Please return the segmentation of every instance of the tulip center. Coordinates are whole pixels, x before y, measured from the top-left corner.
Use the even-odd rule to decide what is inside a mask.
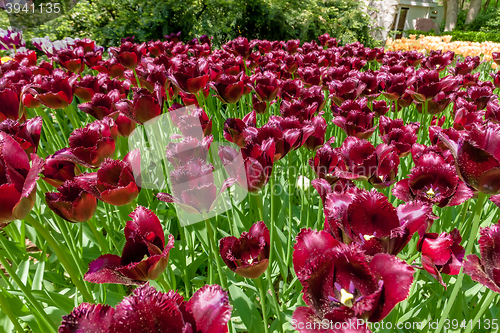
[[[434,198],[436,194],[431,187],[426,193],[427,197],[432,198]]]
[[[344,289],[341,289],[341,295],[340,302],[344,305],[348,307],[352,307],[353,305],[353,303],[354,295],[348,292]]]
[[[368,241],[373,238],[375,238],[375,236],[373,235],[364,235],[363,238],[367,241]]]

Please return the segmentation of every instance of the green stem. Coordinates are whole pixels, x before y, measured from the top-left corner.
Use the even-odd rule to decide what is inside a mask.
[[[135,79],[136,79],[138,88],[142,88],[141,85],[141,84],[135,69],[133,71]]]
[[[420,134],[421,134],[420,138],[421,142],[419,143],[423,144],[425,143],[427,136],[427,123],[426,125],[427,119],[426,120],[427,115],[428,105],[428,100],[426,100],[423,104],[422,108],[421,119]]]
[[[288,279],[288,268],[292,266],[290,261],[291,261],[292,234],[293,214],[292,200],[293,196],[292,194],[294,178],[294,174],[292,171],[292,160],[291,151],[288,154],[288,228],[287,251],[287,255],[285,263],[287,268],[285,284]]]
[[[278,302],[276,291],[275,291],[272,279],[273,254],[276,249],[274,245],[275,231],[275,225],[274,212],[275,208],[274,199],[274,194],[275,176],[272,172],[270,179],[270,227],[270,244],[269,265],[266,271],[266,278],[272,295],[273,305],[274,306],[278,322],[279,331],[283,333],[283,326],[281,317],[281,313]]]
[[[223,275],[222,268],[220,261],[220,257],[219,252],[216,247],[218,243],[211,225],[208,219],[206,219],[205,222],[210,242],[212,253],[216,262],[216,264],[219,276],[221,282],[221,286],[225,289],[227,289],[228,285],[227,284],[227,279],[225,275]]]
[[[95,302],[93,297],[88,291],[86,286],[83,282],[79,277],[77,273],[77,268],[73,266],[65,255],[57,242],[52,236],[48,230],[37,220],[30,215],[28,215],[25,219],[31,226],[35,228],[40,235],[45,239],[52,248],[60,261],[70,276],[71,280],[75,284],[76,288],[80,291],[85,301],[91,303]]]
[[[259,290],[260,296],[260,301],[262,309],[262,316],[264,327],[264,332],[267,333],[269,332],[266,303],[266,294],[265,296],[266,291],[264,290],[262,282],[262,277],[260,277],[254,280],[257,288]]]
[[[186,240],[184,229],[181,224],[179,219],[177,219],[178,221],[178,225],[181,239],[183,242],[182,247],[182,251],[184,260],[183,271],[183,276],[182,276],[185,286],[186,299],[187,298],[189,298],[190,293],[191,289],[188,272],[187,269],[187,252],[186,254],[187,238]]]
[[[0,262],[9,275],[14,281],[25,295],[29,302],[36,310],[43,320],[47,327],[52,332],[56,332],[56,328],[54,324],[37,301],[32,294],[30,289],[24,284],[4,257],[0,256]]]
[[[478,230],[479,226],[480,219],[486,196],[483,192],[479,192],[474,211],[473,218],[472,226],[468,241],[466,246],[464,258],[466,258],[471,252],[474,245]],[[453,305],[458,293],[462,287],[462,282],[464,275],[463,267],[461,267],[460,272],[454,285],[452,293],[443,312],[439,321],[438,327],[435,331],[435,333],[440,333],[447,319],[448,319],[449,313]]]

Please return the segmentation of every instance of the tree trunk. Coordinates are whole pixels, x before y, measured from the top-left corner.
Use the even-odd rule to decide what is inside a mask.
[[[483,10],[487,10],[490,4],[490,0],[486,0],[486,1],[483,6],[482,9]]]
[[[445,20],[446,18],[445,29],[444,31],[453,31],[456,25],[458,13],[458,0],[446,0],[447,4],[447,8],[446,15]]]
[[[447,0],[443,0],[443,7],[444,11],[443,18],[446,19],[447,13]]]
[[[465,23],[466,25],[472,23],[479,13],[481,8],[482,0],[471,0],[471,2],[467,14]]]

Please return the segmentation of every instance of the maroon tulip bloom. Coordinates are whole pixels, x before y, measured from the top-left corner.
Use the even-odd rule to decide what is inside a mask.
[[[256,113],[261,114],[265,114],[267,110],[267,103],[263,101],[260,101],[257,96],[253,94],[252,97],[252,106]]]
[[[100,85],[97,76],[86,75],[81,81],[75,81],[75,95],[79,97],[82,101],[87,102],[91,101],[95,93],[100,92]]]
[[[290,100],[295,100],[301,97],[304,90],[304,86],[301,80],[296,79],[294,80],[288,80],[284,81],[280,89],[279,95],[283,100],[292,101]]]
[[[454,75],[465,75],[469,74],[480,65],[480,57],[478,56],[472,57],[468,56],[467,55],[462,62],[457,62],[455,66],[456,67],[452,67],[448,68],[448,72],[449,72]]]
[[[80,172],[78,168],[75,163],[59,158],[59,154],[66,155],[66,149],[62,149],[64,150],[59,151],[54,154],[47,157],[45,161],[45,165],[43,169],[42,175],[42,179],[46,182],[55,187],[60,187],[65,182],[69,180],[73,180]]]
[[[348,137],[343,143],[340,149],[342,155],[349,172],[345,174],[343,178],[354,179],[368,181],[376,188],[384,188],[390,186],[395,180],[398,172],[399,158],[394,146],[384,144],[380,144],[375,148],[369,141],[357,139],[356,137]]]
[[[7,119],[0,123],[0,132],[3,132],[9,135],[16,140],[29,157],[31,153],[36,153],[39,143],[42,127],[43,121],[41,117],[35,117],[20,125],[17,121]]]
[[[81,184],[75,180],[68,180],[59,187],[57,188],[58,192],[49,192],[45,194],[46,201],[47,205],[51,210],[62,218],[72,223],[85,222],[92,218],[97,208],[97,199],[91,194],[84,190]]]
[[[318,108],[317,102],[312,103],[311,105],[307,105],[304,101],[300,100],[295,100],[289,101],[285,100],[281,103],[280,110],[280,114],[284,117],[297,117],[300,121],[311,120],[313,116]]]
[[[408,155],[411,149],[418,139],[417,134],[421,123],[411,123],[404,125],[403,119],[398,119],[392,120],[388,117],[382,116],[379,121],[379,126],[380,136],[383,142],[389,145],[393,144],[400,158]]]
[[[194,158],[197,158],[201,160],[207,160],[211,145],[213,141],[213,137],[211,135],[202,139],[201,141],[194,137],[185,137],[179,142],[171,142],[167,145],[166,150],[166,157],[171,164],[176,168],[180,168]]]
[[[131,41],[127,41],[123,40],[120,47],[110,47],[109,50],[111,54],[118,59],[118,60],[122,66],[133,71],[138,65],[141,61],[142,57],[146,52],[146,47],[145,42],[139,45],[135,44]]]
[[[127,222],[125,229],[125,234],[126,242],[121,257],[111,254],[103,255],[90,263],[88,272],[85,274],[84,279],[89,282],[96,283],[113,283],[131,285],[139,285],[144,283],[149,280],[154,280],[158,278],[163,271],[167,268],[169,256],[169,252],[174,246],[174,239],[173,235],[169,235],[167,244],[165,244],[165,238],[161,223],[157,216],[150,210],[139,205],[129,216],[133,219]]]
[[[456,78],[449,76],[442,78],[439,77],[439,72],[435,70],[431,70],[419,69],[414,77],[407,81],[407,85],[411,86],[406,91],[416,102],[421,103],[432,100],[438,97],[438,100],[433,102],[437,103],[446,96],[437,96],[441,93],[445,94],[454,91],[458,85],[459,82]]]
[[[437,51],[431,50],[429,55],[421,61],[421,67],[440,72],[444,70],[447,66],[451,64],[455,57],[454,51],[448,51],[443,54],[441,49]]]
[[[0,228],[6,227],[9,223],[17,219],[24,219],[29,213],[34,205],[36,197],[36,183],[39,173],[44,165],[43,160],[34,154],[31,155],[32,165],[30,166],[28,156],[16,140],[4,132],[0,132]]]
[[[334,184],[341,178],[357,178],[348,171],[341,152],[341,148],[332,148],[331,144],[333,144],[335,138],[333,137],[325,144],[318,149],[317,149],[315,157],[309,160],[310,165],[319,178],[327,180],[330,184]]]
[[[474,123],[471,130],[466,132],[457,139],[451,138],[442,132],[438,134],[440,139],[451,151],[455,160],[457,171],[460,177],[466,184],[475,189],[487,194],[500,194],[500,153],[497,148],[500,141],[500,125],[493,123],[488,123],[480,127]]]
[[[84,51],[82,47],[78,47],[74,49],[65,49],[59,50],[55,52],[55,56],[53,57],[61,66],[65,68],[69,71],[78,74],[82,72],[85,67],[83,58],[84,56]]]
[[[147,89],[137,89],[134,93],[133,101],[125,99],[115,104],[115,108],[134,121],[140,124],[143,124],[157,117],[162,114],[163,98],[161,91],[161,87],[157,85],[154,93],[150,93]]]
[[[51,76],[37,76],[33,79],[34,83],[33,88],[35,91],[35,96],[37,100],[46,106],[53,109],[62,109],[67,107],[73,101],[73,89],[69,79],[65,75],[62,71],[54,71]]]
[[[162,201],[176,204],[189,214],[203,214],[212,211],[215,207],[221,194],[228,188],[233,185],[236,180],[232,178],[227,179],[221,186],[218,192],[215,184],[213,172],[214,168],[212,164],[207,164],[203,159],[197,158],[193,158],[186,163],[176,168],[170,172],[170,178],[172,194],[164,193],[158,193],[157,198]]]
[[[269,71],[265,71],[265,72],[252,75],[250,78],[250,83],[252,87],[256,93],[259,100],[265,102],[269,102],[273,101],[276,97],[280,88],[281,84],[281,80],[277,79],[276,75]]]
[[[477,85],[478,86],[472,86],[467,89],[467,95],[466,99],[471,102],[472,102],[476,105],[478,110],[484,109],[489,101],[493,98],[493,91],[492,87],[485,85],[481,86]]]
[[[252,50],[255,45],[250,43],[249,42],[247,38],[243,37],[240,36],[235,39],[230,41],[222,46],[224,50],[233,54],[236,56],[240,56],[244,59],[247,59],[249,57]]]
[[[433,215],[431,206],[418,201],[399,206],[396,210],[384,195],[374,190],[370,192],[354,188],[342,193],[330,193],[326,195],[325,208],[325,230],[329,231],[337,240],[348,244],[352,242],[358,243],[367,254],[386,253],[397,255],[408,243],[415,232],[424,233],[432,226],[432,220],[438,218]]]
[[[196,60],[176,58],[173,62],[173,67],[169,68],[167,72],[167,76],[172,83],[185,93],[196,95],[205,88],[209,80],[209,71],[208,63],[203,57]]]
[[[300,67],[297,69],[297,73],[304,83],[305,87],[317,86],[321,86],[322,83],[321,78],[321,72],[319,68],[317,67]]]
[[[330,97],[337,106],[339,106],[346,100],[353,100],[357,99],[360,95],[366,88],[366,84],[356,79],[352,78],[348,78],[343,81],[333,80],[329,85]]]
[[[97,119],[101,120],[105,117],[108,116],[116,111],[114,106],[120,99],[120,93],[116,88],[106,94],[98,93],[94,94],[90,101],[85,103],[79,104],[78,107],[80,110],[92,116]]]
[[[121,206],[129,204],[138,196],[140,189],[136,182],[136,178],[140,173],[140,151],[137,149],[126,155],[122,161],[118,160],[106,159],[100,166],[99,170],[95,173],[82,175],[77,177],[78,182],[83,183],[86,190],[100,200],[106,203],[117,206]]]
[[[242,148],[246,145],[245,139],[246,135],[245,130],[249,127],[256,127],[256,113],[257,112],[253,111],[246,115],[243,119],[235,118],[228,118],[224,123],[224,138],[230,142],[232,142]]]
[[[422,264],[424,269],[441,283],[446,288],[441,276],[441,273],[452,275],[458,275],[461,267],[465,252],[464,248],[459,244],[462,240],[458,229],[455,228],[450,234],[444,232],[439,235],[436,233],[427,233],[422,237],[420,239],[417,245],[418,251],[422,253]]]
[[[467,256],[467,260],[463,263],[465,274],[468,274],[475,281],[480,283],[495,292],[500,293],[500,278],[498,274],[500,245],[500,226],[498,223],[487,228],[481,228],[480,232],[481,236],[479,240],[481,259],[479,259],[477,255],[471,255]]]
[[[115,151],[115,138],[117,134],[117,129],[113,127],[110,127],[110,123],[115,126],[113,120],[109,118],[105,118],[104,120],[96,121],[88,125],[84,128],[79,128],[73,131],[69,138],[69,149],[66,154],[61,154],[61,157],[66,156],[68,160],[89,168],[97,168],[107,157],[112,157]]]
[[[490,73],[490,74],[493,79],[494,86],[497,88],[500,88],[500,71],[496,73]]]
[[[19,52],[15,54],[14,59],[22,65],[25,66],[36,66],[37,64],[37,56],[35,51],[31,50],[28,50],[24,52]]]
[[[264,222],[262,221],[256,223],[250,228],[249,232],[243,232],[239,238],[232,236],[221,239],[220,244],[220,253],[222,258],[228,267],[237,274],[243,277],[255,279],[262,275],[268,267],[269,263],[270,239],[269,231]]]
[[[238,102],[243,95],[245,90],[245,75],[243,72],[236,76],[232,76],[223,74],[218,80],[217,82],[211,82],[210,85],[217,93],[217,97],[224,103],[230,104]]]
[[[23,110],[20,106],[19,99],[18,95],[13,87],[4,87],[6,88],[0,86],[0,104],[3,106],[0,110],[0,122],[6,119],[17,120],[22,116]]]
[[[314,151],[318,147],[322,146],[325,141],[325,136],[327,127],[326,120],[321,116],[315,116],[309,121],[305,121],[304,125],[308,125],[314,127],[314,131],[307,139],[305,143],[305,147],[310,150]]]
[[[267,184],[271,176],[275,155],[275,143],[271,137],[260,144],[250,143],[242,149],[243,157],[243,161],[237,160],[238,151],[231,147],[221,147],[219,151],[219,156],[228,173],[231,177],[235,178],[239,185],[250,192],[258,192]]]
[[[307,327],[306,323],[319,323],[323,320],[335,322],[347,322],[352,319],[359,318],[373,322],[379,321],[386,317],[397,304],[408,297],[410,287],[413,280],[413,269],[398,258],[387,254],[377,254],[373,257],[368,256],[355,243],[349,246],[339,243],[325,232],[319,232],[303,229],[297,237],[297,242],[294,247],[293,261],[296,274],[303,287],[303,298],[308,307],[298,307],[292,315],[298,327]],[[300,333],[313,332],[334,332],[332,331],[301,329]]]
[[[110,333],[146,333],[157,332],[172,333],[185,332],[208,333],[224,333],[228,332],[227,324],[230,319],[232,307],[229,303],[227,292],[223,291],[219,285],[206,285],[194,293],[193,297],[188,301],[183,300],[182,296],[173,291],[166,293],[159,292],[148,284],[134,290],[133,294],[123,299],[114,309],[107,305],[82,303],[67,316],[63,316],[63,320],[59,329],[59,333],[89,332]]]
[[[353,136],[359,139],[368,139],[374,132],[376,128],[374,124],[375,113],[366,113],[362,111],[350,111],[346,117],[340,116],[335,117],[333,121],[334,124],[339,127],[349,136]]]

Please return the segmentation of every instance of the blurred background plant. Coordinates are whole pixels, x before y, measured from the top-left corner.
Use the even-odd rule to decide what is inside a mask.
[[[98,44],[106,47],[118,44],[123,37],[135,36],[137,42],[161,39],[166,35],[182,31],[181,39],[187,41],[204,34],[214,37],[213,43],[217,46],[240,35],[252,39],[285,40],[298,38],[302,41],[309,41],[324,33],[328,33],[339,40],[344,44],[358,41],[368,46],[373,46],[374,41],[369,34],[369,17],[363,10],[361,2],[352,0],[279,0],[275,1],[265,0],[187,0],[183,1],[167,0],[82,0],[66,14],[31,29],[23,31],[26,41],[34,37],[49,36],[52,40],[61,39],[68,36],[95,39]],[[2,11],[0,18],[0,26],[9,26],[7,14]]]

